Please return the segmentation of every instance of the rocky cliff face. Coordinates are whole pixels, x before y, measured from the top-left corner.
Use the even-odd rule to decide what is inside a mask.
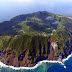
[[[43,53],[44,53],[43,55],[40,51],[39,55],[37,55],[34,57],[33,57],[30,59],[28,55],[32,54],[31,53],[32,52],[28,52],[31,54],[27,54],[26,56],[25,51],[18,56],[17,56],[15,52],[11,50],[5,51],[0,51],[0,61],[7,65],[11,65],[17,67],[23,66],[27,67],[31,67],[35,65],[37,65],[35,64],[39,61],[46,60],[56,60],[55,53],[55,49],[52,47],[51,42],[51,37],[48,37],[47,43],[48,45],[47,49],[48,47],[47,52],[47,54],[43,49]],[[39,44],[40,47],[38,48],[42,48],[41,47]]]
[[[60,60],[61,62],[61,59],[66,57],[71,53],[72,49],[72,20],[67,17],[59,17],[55,14],[50,13],[46,12],[38,12],[36,13],[25,15],[18,16],[14,18],[7,22],[4,22],[0,24],[0,36],[1,34],[0,39],[0,61],[6,64],[7,65],[12,65],[18,67],[20,66],[31,67],[37,64],[37,62],[44,60]],[[54,30],[55,29],[57,30]]]

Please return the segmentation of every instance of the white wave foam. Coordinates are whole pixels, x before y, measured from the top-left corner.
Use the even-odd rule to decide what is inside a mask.
[[[48,61],[50,60],[44,60],[37,63],[39,64],[37,64],[33,67],[17,67],[5,65],[4,63],[0,62],[0,67],[8,67],[16,70],[25,69],[35,69],[36,68],[43,63],[47,63],[45,62],[52,63],[59,63],[63,65],[64,65],[65,70],[66,68],[67,67],[63,64],[65,63],[61,63],[64,62],[69,59],[72,55],[72,52],[71,55],[70,55],[66,58],[62,60],[62,62],[58,61],[53,61],[55,60],[51,61],[53,60]]]
[[[66,66],[63,67],[66,69]]]
[[[15,67],[6,65],[1,62],[0,61],[0,66],[3,67],[8,67],[16,70],[25,69],[35,69],[36,68],[43,63],[47,63],[45,62],[52,63],[62,63],[60,64],[65,65],[61,62],[59,61],[55,61],[49,60],[51,61],[46,60],[42,60],[44,61],[41,61],[33,67]]]
[[[67,61],[71,56],[72,58],[72,52],[71,54],[66,57],[68,58],[66,58],[61,61],[63,62]]]

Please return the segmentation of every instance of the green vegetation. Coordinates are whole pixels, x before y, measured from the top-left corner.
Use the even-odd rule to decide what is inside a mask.
[[[55,41],[53,42],[57,41],[58,43],[58,47],[56,49],[58,57],[60,52],[63,56],[67,56],[71,51],[72,43],[72,37],[71,39],[72,35],[72,27],[71,29],[72,25],[72,21],[66,18],[62,19],[62,20],[56,31],[53,35],[52,37],[52,41]]]
[[[52,29],[48,28],[49,26],[43,23],[35,22],[22,22],[17,25],[22,27],[19,29],[20,28],[16,28],[16,32],[21,34],[22,33],[27,33],[29,34],[36,33],[34,34],[38,33],[36,34],[43,33],[43,32],[47,34],[50,33],[52,33]]]
[[[30,14],[22,15],[20,15],[13,18],[9,21],[8,21],[1,23],[0,24],[0,36],[10,35],[14,36],[15,35],[26,33],[31,34],[37,34],[35,33],[39,34],[43,34],[43,32],[46,34],[52,33],[52,30],[57,28],[58,24],[56,23],[57,24],[52,24],[55,23],[57,20],[59,23],[61,18],[57,17],[56,14],[50,13],[45,11],[39,12],[41,11],[34,13]]]
[[[5,37],[0,37],[1,40],[0,41],[1,42],[0,45],[0,52],[1,50],[6,51],[11,50],[15,52],[17,56],[21,56],[19,55],[22,54],[24,51],[25,53],[25,54],[28,58],[30,62],[35,62],[37,57],[39,56],[43,56],[47,57],[48,56],[47,52],[48,54],[48,41],[47,43],[48,38],[43,36],[40,36],[36,35],[38,36],[25,34],[23,35],[15,35],[14,37],[6,36],[7,37],[3,36]]]
[[[55,14],[50,13],[45,11],[41,11],[43,12],[40,12],[24,15],[17,16],[12,19],[8,22],[7,23],[7,26],[5,27],[4,28],[2,24],[4,24],[5,26],[6,23],[2,23],[0,25],[1,25],[0,28],[1,26],[0,31],[0,51],[3,50],[11,50],[15,52],[16,52],[17,56],[20,56],[24,51],[25,53],[25,54],[30,61],[31,62],[35,62],[37,57],[42,56],[47,57],[49,52],[47,52],[51,50],[50,49],[48,42],[48,38],[51,37],[52,39],[51,43],[52,42],[57,42],[58,46],[57,48],[56,46],[56,56],[59,56],[61,53],[61,55],[66,57],[71,51],[72,49],[71,50],[72,44],[72,20],[69,19],[65,17],[59,17]],[[60,23],[58,24],[52,24],[56,22],[56,21]],[[3,29],[2,29],[3,28],[8,29],[6,31]],[[53,35],[50,34],[53,33]],[[52,31],[55,30],[57,31]],[[9,28],[8,26],[9,24]]]
[[[11,36],[0,36],[0,51],[6,48],[9,43],[9,41],[11,38]]]

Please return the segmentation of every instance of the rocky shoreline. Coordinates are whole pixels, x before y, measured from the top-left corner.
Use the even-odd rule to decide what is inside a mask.
[[[58,56],[56,56],[56,52],[55,48],[57,47],[57,42],[52,42],[51,38],[52,37],[48,38],[48,50],[49,48],[48,53],[44,54],[45,55],[41,54],[40,55],[35,57],[35,62],[33,58],[29,59],[28,55],[30,54],[25,54],[25,51],[18,56],[17,56],[16,52],[12,51],[13,50],[3,51],[4,50],[0,51],[0,61],[5,64],[10,66],[17,67],[33,67],[40,61],[46,60],[51,61],[49,60],[54,61],[58,61],[63,63],[64,64],[62,61],[62,59],[66,58],[67,57],[60,55],[62,54],[58,54]]]
[[[14,53],[16,52],[13,52],[9,50],[10,51],[0,51],[0,61],[7,65],[17,67],[33,67],[39,62],[33,63],[28,62],[28,60],[26,56],[25,55],[22,61],[18,59],[18,56]],[[57,59],[54,55],[54,52],[50,52],[49,56],[47,56],[49,57],[43,60],[49,60],[62,61],[62,57],[61,56]],[[52,47],[51,51],[53,49]],[[44,58],[43,56],[42,59]],[[40,56],[40,58],[41,58],[41,57]]]
[[[8,66],[13,66],[13,67],[34,67],[39,61],[47,60],[50,61],[51,60],[51,61],[59,61],[59,62],[62,62],[64,64],[62,61],[62,59],[67,58],[65,56],[60,55],[56,56],[56,51],[55,51],[55,47],[57,46],[56,42],[55,43],[54,42],[52,43],[50,38],[48,39],[48,42],[50,42],[49,44],[49,53],[48,54],[45,54],[46,56],[43,55],[43,56],[36,56],[35,60],[37,60],[35,62],[32,61],[32,62],[29,60],[28,55],[25,55],[24,52],[22,53],[18,57],[17,54],[15,52],[11,50],[8,50],[8,51],[3,51],[4,50],[0,51],[0,62],[4,63],[5,65],[8,65]],[[32,59],[31,60],[32,60]]]

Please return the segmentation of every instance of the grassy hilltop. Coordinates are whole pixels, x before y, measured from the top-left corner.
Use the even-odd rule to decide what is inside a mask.
[[[59,57],[57,56],[62,55],[63,58],[67,56],[67,55],[71,53],[72,47],[72,20],[66,16],[55,14],[44,11],[40,12],[38,12],[30,14],[23,15],[17,16],[11,19],[10,21],[6,22],[0,23],[0,51],[7,51],[9,50],[14,51],[21,61],[22,59],[23,61],[23,57],[27,56],[28,62],[32,63],[35,62],[39,61],[38,57],[42,57],[42,55],[45,60],[49,55],[51,52],[51,43],[53,42],[57,43],[57,47],[55,49],[55,57]],[[23,55],[22,58],[19,56]]]

